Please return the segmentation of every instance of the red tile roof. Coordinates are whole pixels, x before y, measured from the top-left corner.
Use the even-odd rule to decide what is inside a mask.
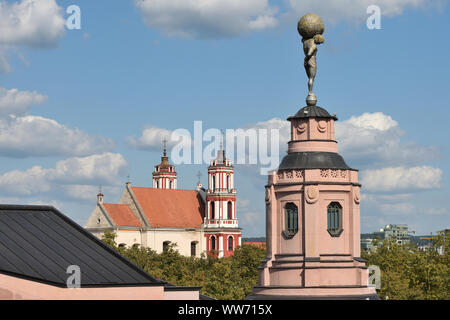
[[[126,226],[141,227],[142,225],[140,222],[130,209],[128,205],[124,204],[109,204],[105,203],[104,206],[109,215],[113,221],[117,226]]]
[[[138,202],[142,209],[145,213],[151,227],[163,227],[186,228],[199,228],[203,222],[204,208],[204,204],[196,190],[180,190],[162,189],[138,187],[132,187],[132,190],[135,195]]]

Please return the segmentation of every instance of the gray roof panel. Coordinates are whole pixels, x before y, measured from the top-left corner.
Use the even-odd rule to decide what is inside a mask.
[[[81,272],[81,287],[105,286],[164,285],[165,282],[155,278],[133,264],[54,208],[49,206],[30,206],[0,205],[0,272],[64,287],[69,276],[66,272],[68,265],[79,265]]]

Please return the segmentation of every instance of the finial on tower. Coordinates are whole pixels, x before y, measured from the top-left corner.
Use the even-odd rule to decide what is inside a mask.
[[[164,157],[168,156],[165,154],[167,154],[166,150],[167,152],[166,147],[167,139],[164,135],[162,142],[163,142],[163,155]]]
[[[315,46],[324,42],[324,38],[322,35],[325,29],[323,21],[320,16],[313,13],[308,13],[299,20],[297,27],[299,33],[302,37],[303,47],[304,55],[305,53],[304,65],[308,79],[308,94],[306,101],[308,106],[315,106],[317,102],[317,99],[313,91],[314,80],[317,72],[316,57],[318,48]]]
[[[219,130],[221,131],[220,142],[220,150],[223,150],[223,140],[224,132],[223,130]]]

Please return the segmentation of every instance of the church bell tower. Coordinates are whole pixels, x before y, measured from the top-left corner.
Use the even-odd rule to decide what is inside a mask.
[[[161,158],[161,163],[155,166],[153,174],[153,188],[162,189],[177,189],[177,174],[175,171],[175,167],[169,163],[166,147],[166,141],[164,141],[164,148],[163,155]]]
[[[234,187],[234,169],[230,160],[226,158],[225,153],[221,145],[217,157],[213,160],[208,168],[208,187],[206,194],[205,219],[204,218],[205,234],[208,254],[214,253],[219,257],[226,257],[232,255],[235,248],[241,245],[241,230],[238,226],[238,222],[236,212],[236,190]]]

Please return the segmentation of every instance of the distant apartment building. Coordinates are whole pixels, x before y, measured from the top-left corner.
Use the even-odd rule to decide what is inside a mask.
[[[365,250],[367,252],[373,251],[374,249],[374,240],[376,239],[370,238],[361,238],[361,249]]]
[[[379,241],[383,241],[384,239],[393,240],[399,244],[408,244],[411,242],[411,238],[409,234],[408,224],[389,224],[382,228],[378,232],[374,232],[369,234],[361,234],[361,238],[360,242],[361,248],[366,251],[372,251],[376,249],[374,242],[377,238]]]
[[[380,229],[380,232],[384,233],[384,239],[390,239],[394,240],[399,244],[409,244],[410,242],[410,238],[409,234],[408,225],[406,224],[389,224],[384,227],[385,228]]]

